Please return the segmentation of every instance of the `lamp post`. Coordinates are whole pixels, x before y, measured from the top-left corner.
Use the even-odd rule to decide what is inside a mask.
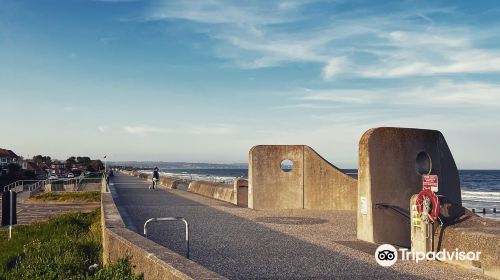
[[[105,164],[105,174],[107,174],[107,155],[104,156]]]

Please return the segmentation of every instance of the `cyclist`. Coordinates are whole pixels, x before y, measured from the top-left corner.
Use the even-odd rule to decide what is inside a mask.
[[[152,184],[151,186],[153,190],[156,190],[157,185],[158,185],[160,175],[159,177],[159,171],[158,167],[155,167],[153,172],[152,179]]]

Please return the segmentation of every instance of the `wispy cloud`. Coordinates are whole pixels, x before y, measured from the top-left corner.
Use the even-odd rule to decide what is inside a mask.
[[[131,126],[133,125],[129,126],[124,126],[123,129],[125,132],[133,135],[142,136],[146,136],[155,133],[159,133],[163,131],[164,131],[164,129],[156,127],[154,127],[146,125],[139,125]]]
[[[277,106],[273,107],[273,109],[332,109],[337,107],[338,106],[330,105],[313,104],[309,103],[301,103],[297,104],[293,104],[289,105]]]
[[[384,87],[352,89],[319,89],[303,88],[292,91],[293,97],[288,98],[284,105],[271,107],[271,109],[290,110],[302,109],[309,114],[310,119],[327,123],[347,124],[390,123],[397,124],[398,119],[410,121],[415,118],[415,124],[423,117],[440,121],[444,118],[457,120],[479,120],[486,122],[496,118],[500,109],[500,83],[457,81],[443,79],[441,80],[406,84],[396,87]],[[426,124],[420,124],[423,128]]]
[[[365,9],[343,12],[332,3],[328,3],[329,14],[305,13],[305,9],[323,1],[267,1],[237,2],[211,0],[213,1],[195,2],[160,1],[146,16],[146,20],[182,20],[195,23],[196,31],[206,33],[220,43],[214,48],[217,55],[232,61],[240,68],[263,68],[294,62],[318,63],[322,69],[322,75],[325,80],[330,80],[339,75],[373,78],[392,78],[412,76],[424,76],[440,74],[500,72],[500,50],[483,47],[484,43],[496,38],[497,32],[472,30],[468,26],[457,24],[450,25],[437,23],[433,18],[446,13],[454,13],[452,8],[417,9],[411,12],[401,10],[382,15]],[[328,20],[320,21],[321,15],[328,16]]]
[[[97,128],[101,133],[103,133],[107,131],[108,129],[107,127],[103,125],[99,125]]]
[[[476,82],[459,82],[451,80],[439,80],[437,81],[432,81],[417,85],[413,84],[390,88],[354,89],[322,89],[318,90],[310,89],[301,89],[297,91],[300,96],[290,99],[292,100],[321,102],[321,106],[326,105],[325,101],[333,104],[360,105],[415,105],[420,105],[450,107],[455,107],[459,106],[466,107],[474,106],[483,107],[496,107],[500,106],[500,83]]]

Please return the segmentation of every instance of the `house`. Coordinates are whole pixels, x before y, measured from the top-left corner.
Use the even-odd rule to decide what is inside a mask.
[[[65,174],[65,163],[64,161],[54,160],[52,163],[51,167],[52,171],[52,174],[57,174],[55,175],[61,176]]]
[[[38,178],[45,178],[47,174],[47,171],[41,166],[30,160],[31,161],[23,161],[21,167],[22,165],[22,169],[25,170],[32,171],[37,177]],[[47,166],[44,164],[43,164],[43,165]]]
[[[16,155],[13,151],[5,149],[0,148],[0,169],[6,169],[9,164],[13,163],[17,163],[20,157]]]

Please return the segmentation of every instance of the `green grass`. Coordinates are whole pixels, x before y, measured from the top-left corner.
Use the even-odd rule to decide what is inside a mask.
[[[35,201],[42,201],[63,202],[99,202],[101,198],[101,192],[49,192],[47,193],[43,193],[30,198],[30,200]]]
[[[27,226],[15,226],[13,232],[13,237],[9,242],[6,230],[0,231],[0,279],[114,279],[142,279],[142,276],[134,276],[129,259],[123,259],[115,264],[102,268],[102,261],[101,230],[100,223],[100,208],[90,213],[75,213],[62,215],[48,221]],[[90,272],[89,265],[98,264],[98,269]]]

